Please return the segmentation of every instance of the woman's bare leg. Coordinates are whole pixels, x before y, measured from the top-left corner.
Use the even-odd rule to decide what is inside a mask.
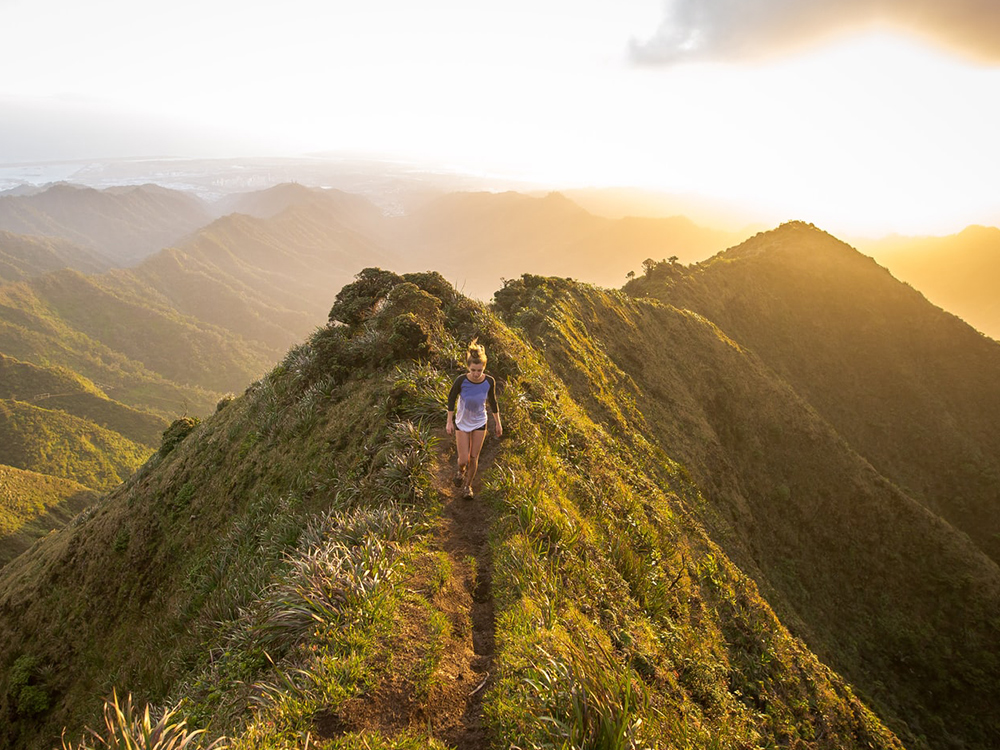
[[[470,457],[471,439],[469,433],[456,429],[455,431],[457,454],[458,452],[458,473],[467,473],[467,468]]]
[[[471,488],[472,482],[478,470],[478,459],[486,437],[486,430],[478,430],[467,434],[470,438],[470,442],[468,460],[468,464],[465,475],[464,489]]]

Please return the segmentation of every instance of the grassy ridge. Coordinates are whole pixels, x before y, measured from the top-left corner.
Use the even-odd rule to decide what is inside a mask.
[[[683,462],[697,479],[706,501],[689,506],[728,555],[754,577],[783,621],[831,666],[847,676],[912,747],[937,746],[956,736],[971,746],[989,747],[1000,729],[990,718],[1000,667],[995,655],[1000,644],[1000,577],[994,564],[969,541],[878,474],[782,380],[713,324],[690,312],[560,280],[528,277],[507,284],[496,296],[506,318],[523,327],[589,414],[637,446],[646,441]]]
[[[232,737],[235,748],[300,747],[308,733],[317,747],[443,747],[426,717],[446,687],[441,655],[463,622],[450,623],[437,597],[453,576],[432,543],[442,506],[429,477],[437,447],[427,425],[440,425],[445,391],[461,360],[461,343],[478,334],[490,350],[490,369],[500,380],[507,434],[483,483],[492,520],[497,676],[487,689],[485,722],[498,745],[637,747],[644,742],[690,748],[806,742],[822,747],[900,747],[896,739],[844,684],[785,630],[751,583],[710,539],[695,512],[705,502],[683,468],[639,434],[625,442],[587,415],[541,355],[486,310],[455,293],[438,275],[368,274],[341,293],[333,311],[345,324],[320,330],[261,381],[190,432],[171,452],[160,452],[104,502],[12,563],[0,575],[0,615],[13,625],[0,642],[2,740],[10,747],[31,747],[94,720],[113,685],[145,702],[177,703],[193,723]],[[370,708],[395,690],[413,697],[401,726]]]
[[[868,258],[811,225],[792,223],[762,234],[683,273],[649,275],[633,282],[634,289],[705,315],[776,371],[884,476],[900,486],[909,495],[971,537],[995,561],[1000,561],[1000,519],[994,510],[1000,491],[1000,345],[933,305]]]
[[[97,499],[99,494],[78,483],[12,467],[0,465],[0,568],[28,548],[37,540],[53,529],[61,527],[85,507]]]

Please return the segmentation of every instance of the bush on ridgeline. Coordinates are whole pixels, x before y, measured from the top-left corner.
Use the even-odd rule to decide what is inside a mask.
[[[185,416],[176,420],[164,431],[161,446],[158,453],[162,456],[166,456],[178,446],[197,426],[200,422],[199,418]]]
[[[402,282],[403,278],[392,272],[376,268],[365,268],[356,275],[356,281],[343,287],[336,296],[334,304],[329,314],[329,322],[340,323],[351,326],[358,326],[374,314],[378,305],[383,301],[396,284]]]
[[[395,358],[417,358],[429,356],[435,344],[440,344],[444,334],[444,317],[439,299],[409,282],[404,282],[394,287],[387,297],[385,306],[379,313],[380,324],[387,329],[389,353]]]
[[[373,364],[378,367],[400,359],[427,359],[440,352],[445,340],[445,314],[442,309],[442,298],[454,307],[458,296],[440,274],[430,272],[403,276],[376,268],[366,268],[356,275],[356,281],[342,288],[330,313],[330,325],[317,332],[310,343],[315,352],[313,380],[326,376],[342,381],[358,368]]]

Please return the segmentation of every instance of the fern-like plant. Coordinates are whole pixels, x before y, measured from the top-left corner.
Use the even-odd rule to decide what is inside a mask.
[[[67,742],[65,734],[62,739],[62,750],[225,750],[224,737],[206,745],[199,744],[204,730],[188,730],[185,719],[177,720],[177,709],[168,710],[154,723],[148,704],[142,712],[133,705],[131,694],[122,703],[114,691],[111,701],[105,701],[103,732],[88,728],[88,735],[76,743]]]

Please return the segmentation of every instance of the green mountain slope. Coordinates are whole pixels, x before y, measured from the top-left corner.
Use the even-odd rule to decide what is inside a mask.
[[[73,245],[66,241],[55,238],[26,236],[0,231],[0,283],[17,282],[63,268],[71,268],[87,273],[96,273],[106,270],[109,266],[108,261],[98,256],[95,252]]]
[[[120,266],[130,265],[210,222],[210,216],[204,204],[193,196],[153,185],[125,186],[99,190],[62,183],[58,183],[39,193],[0,196],[0,229],[20,234],[62,238],[71,242],[97,251],[112,264]]]
[[[205,388],[215,384],[222,391],[263,368],[267,358],[259,360],[237,341],[185,317],[154,299],[150,303],[120,287],[116,289],[98,277],[85,277],[73,271],[63,271],[23,283],[0,286],[0,352],[38,366],[61,366],[99,385],[102,391],[129,406],[171,416],[189,409],[201,414],[212,409],[219,393]],[[136,326],[139,320],[149,325],[147,332]],[[223,381],[219,373],[227,373],[232,379]],[[212,365],[214,360],[221,366],[217,371]],[[155,366],[166,370],[162,373],[154,371]],[[171,375],[178,375],[178,381],[169,380]]]
[[[0,465],[0,567],[5,565],[50,531],[63,526],[74,516],[98,498],[98,493],[78,483],[8,466]]]
[[[235,748],[295,746],[309,741],[319,747],[569,746],[665,746],[682,748],[788,746],[899,748],[901,744],[845,683],[785,630],[752,581],[735,567],[697,518],[707,501],[684,468],[634,429],[623,435],[590,417],[542,354],[481,306],[457,294],[439,275],[368,273],[338,296],[334,319],[363,321],[321,329],[261,381],[152,460],[97,507],[15,560],[0,573],[0,614],[11,626],[0,637],[0,730],[9,748],[31,747],[53,741],[63,725],[75,738],[113,686],[143,701],[176,703],[192,723],[231,737]],[[490,443],[478,513],[450,494],[451,441],[440,441],[443,399],[467,341],[476,334],[487,346],[500,384],[506,436]],[[713,327],[689,317],[701,341],[717,340]]]
[[[149,455],[150,449],[91,422],[62,412],[4,398],[0,403],[0,464],[72,480],[94,489],[107,489],[116,485],[133,472]]]
[[[158,445],[162,432],[168,425],[163,419],[153,414],[135,409],[109,399],[92,384],[71,371],[61,368],[41,368],[0,354],[0,398],[31,402],[51,410],[59,410],[91,421],[98,425],[117,432],[133,441],[152,446]]]
[[[898,278],[912,285],[927,296],[929,300],[960,317],[973,326],[995,339],[1000,340],[1000,298],[996,291],[1000,286],[1000,229],[993,227],[970,226],[957,235],[928,238],[889,238],[875,242],[868,241],[859,244],[860,249],[872,255]]]
[[[790,384],[873,466],[914,498],[970,536],[995,561],[1000,560],[1000,520],[995,511],[1000,489],[1000,345],[930,304],[915,290],[894,280],[887,271],[853,249],[809,225],[791,224],[758,236],[684,273],[663,279],[638,279],[633,288],[705,315],[739,343],[750,348]]]
[[[525,327],[536,347],[563,376],[576,400],[608,428],[639,444],[646,440],[689,468],[708,500],[692,509],[735,562],[752,575],[780,617],[825,662],[850,679],[910,747],[943,747],[954,741],[987,748],[1000,736],[1000,726],[991,717],[1000,671],[995,653],[1000,641],[1000,569],[969,540],[874,470],[829,423],[763,362],[702,316],[652,301],[634,299],[565,282],[529,277],[509,284],[496,295],[506,318]]]

